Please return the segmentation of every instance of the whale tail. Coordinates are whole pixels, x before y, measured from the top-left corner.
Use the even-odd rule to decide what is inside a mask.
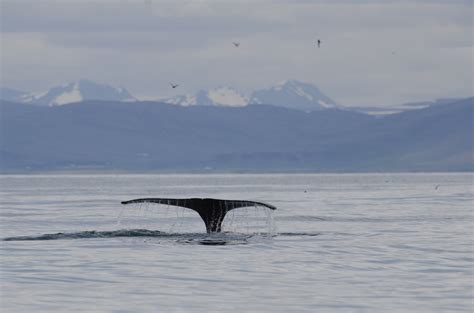
[[[261,206],[275,211],[276,207],[262,202],[243,200],[229,200],[206,198],[187,198],[183,199],[167,198],[141,198],[121,202],[122,204],[143,203],[152,203],[163,204],[187,208],[197,212],[205,223],[207,233],[217,232],[221,232],[222,224],[226,214],[231,210],[244,207]]]

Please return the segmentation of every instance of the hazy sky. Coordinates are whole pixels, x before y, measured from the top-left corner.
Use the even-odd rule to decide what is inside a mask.
[[[316,84],[327,95],[344,105],[385,105],[444,97],[473,96],[473,5],[471,0],[366,1],[344,0],[217,1],[99,0],[62,0],[52,1],[30,0],[1,0],[1,85],[27,91],[39,92],[54,85],[83,78],[126,88],[137,97],[155,97],[170,96],[220,86],[231,86],[245,92],[265,87],[286,79],[296,79]],[[170,89],[168,81],[180,83],[179,89]],[[323,42],[319,50],[315,42],[319,37]],[[241,42],[239,49],[233,46],[232,41]]]

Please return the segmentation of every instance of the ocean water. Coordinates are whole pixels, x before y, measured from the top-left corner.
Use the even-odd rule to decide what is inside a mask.
[[[473,174],[391,174],[251,175],[235,174],[223,175],[6,175],[0,176],[0,251],[0,312],[358,312],[474,312],[474,279],[474,191]],[[258,206],[230,211],[224,223],[224,234],[207,235],[202,221],[194,211],[163,205],[120,205],[121,201],[143,197],[205,197],[262,201],[275,205],[278,210],[271,212]]]

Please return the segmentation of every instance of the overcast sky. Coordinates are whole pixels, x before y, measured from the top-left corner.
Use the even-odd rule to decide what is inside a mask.
[[[345,105],[388,105],[446,97],[473,96],[473,5],[471,0],[366,1],[344,0],[217,1],[99,0],[62,0],[52,1],[30,0],[1,0],[1,86],[28,91],[39,92],[55,85],[83,78],[126,88],[135,96],[148,98],[170,96],[220,86],[230,86],[245,92],[269,86],[286,79],[295,79],[315,84],[330,97]],[[179,89],[170,89],[169,81],[180,83]],[[232,46],[233,40],[242,43],[238,49]],[[322,40],[321,48],[317,49],[316,40]]]

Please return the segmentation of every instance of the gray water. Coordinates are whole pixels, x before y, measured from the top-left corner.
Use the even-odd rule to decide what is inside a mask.
[[[1,289],[0,308],[4,312],[473,312],[474,273],[473,232],[473,174],[255,175],[124,175],[23,175],[0,176],[0,237],[17,240],[1,241]],[[206,197],[263,201],[279,208],[271,214],[266,209],[255,207],[231,211],[226,218],[223,234],[207,236],[203,223],[194,211],[161,205],[143,205],[121,206],[121,201],[141,197]]]

